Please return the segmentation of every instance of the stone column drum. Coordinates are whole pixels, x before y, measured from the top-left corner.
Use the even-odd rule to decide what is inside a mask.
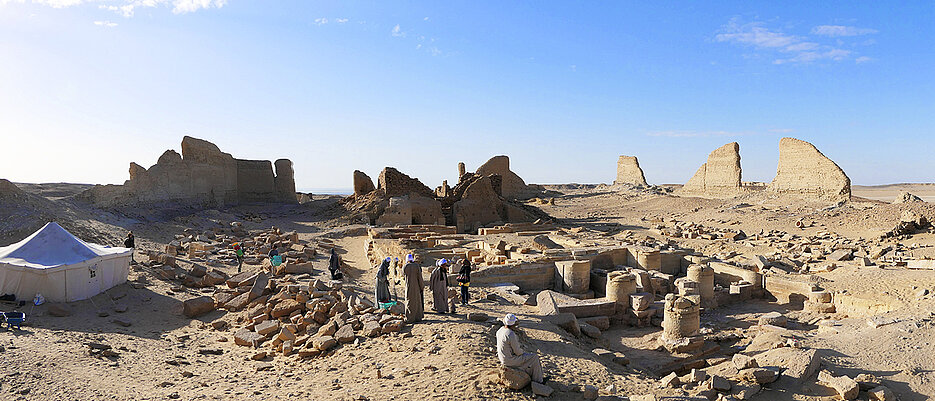
[[[556,262],[556,267],[562,278],[563,282],[563,290],[568,293],[577,294],[585,293],[589,290],[590,282],[590,275],[591,265],[590,261],[586,260],[579,261],[575,260],[565,261]]]
[[[665,299],[664,319],[662,323],[663,331],[663,340],[669,342],[676,342],[681,339],[698,335],[700,330],[700,307],[687,298],[678,296],[674,294],[668,294]]]
[[[716,306],[715,302],[714,285],[714,270],[708,266],[700,265],[693,265],[688,267],[687,272],[687,278],[698,283],[703,307],[707,308]]]
[[[615,309],[617,313],[621,313],[627,311],[630,305],[629,299],[630,294],[636,293],[636,286],[635,277],[627,271],[613,271],[608,273],[606,288],[606,298],[615,302]]]

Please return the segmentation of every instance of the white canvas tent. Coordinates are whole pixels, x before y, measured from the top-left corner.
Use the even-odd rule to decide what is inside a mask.
[[[0,294],[14,294],[17,300],[32,300],[38,292],[49,302],[70,302],[86,299],[127,281],[131,252],[129,248],[103,246],[82,241],[68,232],[56,223],[51,222],[20,242],[0,248]]]

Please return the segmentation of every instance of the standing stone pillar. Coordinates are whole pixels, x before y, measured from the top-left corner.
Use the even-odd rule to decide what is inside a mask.
[[[636,286],[635,277],[627,271],[613,271],[608,273],[606,288],[606,298],[615,302],[615,312],[622,313],[628,310],[630,305],[630,294],[636,293]]]
[[[678,296],[674,294],[668,294],[665,299],[664,316],[662,324],[663,332],[659,342],[670,352],[691,352],[701,348],[704,339],[698,336],[700,329],[700,306],[686,297]]]
[[[700,265],[693,265],[688,267],[687,272],[687,278],[698,283],[698,285],[701,297],[701,306],[708,308],[716,307],[714,291],[714,270],[708,266]]]
[[[573,260],[569,261],[563,261],[555,262],[556,268],[562,279],[562,290],[568,293],[576,294],[580,294],[588,292],[590,284],[590,278],[591,262],[588,260]]]
[[[461,179],[466,173],[466,167],[464,162],[459,162],[458,165],[458,171],[459,183]]]

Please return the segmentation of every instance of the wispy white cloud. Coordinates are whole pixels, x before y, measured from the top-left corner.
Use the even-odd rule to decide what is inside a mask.
[[[404,37],[406,36],[406,32],[402,31],[400,26],[401,25],[397,24],[391,29],[391,35],[395,37]]]
[[[822,25],[812,29],[810,34],[821,36],[836,37],[833,44],[822,44],[819,38],[790,34],[774,29],[768,28],[765,23],[758,21],[746,23],[742,23],[739,18],[733,18],[727,24],[723,25],[713,39],[718,42],[729,43],[753,49],[758,54],[765,54],[773,58],[773,64],[806,64],[824,60],[839,61],[847,59],[855,55],[854,51],[843,48],[849,45],[839,37],[876,33],[876,30],[842,26]]]
[[[184,14],[210,8],[221,8],[227,4],[227,0],[0,0],[0,4],[5,4],[14,2],[21,3],[29,2],[56,8],[64,8],[86,5],[96,4],[98,8],[116,13],[127,18],[133,17],[137,8],[171,7],[171,11],[175,14]]]
[[[788,58],[774,60],[773,64],[800,63],[807,63],[822,60],[830,60],[839,61],[845,59],[850,56],[852,52],[848,50],[834,48],[830,48],[822,51],[812,51],[798,52],[795,56]]]
[[[833,25],[821,25],[813,28],[811,32],[813,34],[832,37],[840,37],[855,36],[878,33],[878,31],[874,29],[849,26]]]
[[[712,131],[688,130],[669,130],[648,132],[646,136],[657,137],[684,138],[707,137],[734,137],[747,136],[766,135],[787,134],[795,131],[792,129],[770,129],[765,131]]]
[[[316,18],[314,21],[315,24],[320,26],[328,23],[328,19],[326,18]]]
[[[108,27],[114,27],[118,26],[118,24],[110,21],[94,21],[94,25]]]
[[[762,22],[754,22],[741,25],[736,17],[721,28],[721,32],[715,36],[715,40],[719,42],[728,42],[760,48],[783,48],[794,44],[800,41],[797,37],[779,32],[772,31],[764,27]]]
[[[861,64],[872,61],[874,60],[871,57],[863,56],[856,58],[855,61],[856,64]]]
[[[334,21],[337,23],[341,23],[342,24],[348,22],[348,19],[346,18],[338,18]]]

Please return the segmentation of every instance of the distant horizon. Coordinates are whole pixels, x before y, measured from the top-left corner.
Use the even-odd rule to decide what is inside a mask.
[[[13,95],[0,97],[0,134],[6,147],[0,162],[0,177],[23,182],[92,182],[117,185],[127,180],[130,161],[149,168],[166,149],[178,150],[183,135],[206,139],[240,160],[293,160],[297,187],[335,189],[351,187],[354,169],[374,177],[390,165],[432,187],[457,180],[457,162],[464,162],[471,172],[494,155],[509,155],[513,171],[527,182],[613,182],[618,155],[637,156],[648,182],[686,183],[714,149],[733,141],[739,142],[745,181],[769,182],[776,173],[779,138],[788,136],[811,142],[858,183],[935,182],[935,158],[916,156],[935,135],[935,56],[930,41],[935,35],[935,7],[931,2],[875,3],[826,2],[793,4],[730,0],[713,3],[420,2],[403,4],[371,2],[244,1],[0,0],[0,92]]]

